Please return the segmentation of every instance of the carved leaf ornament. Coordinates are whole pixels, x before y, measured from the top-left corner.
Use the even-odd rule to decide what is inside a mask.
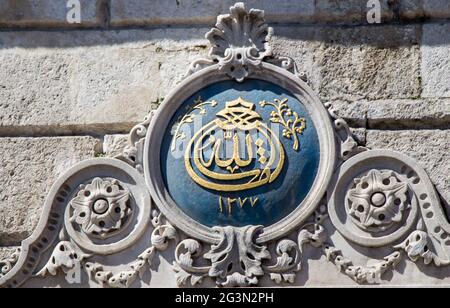
[[[127,288],[150,285],[149,273],[158,269],[159,262],[152,262],[162,250],[172,255],[173,281],[179,286],[200,286],[207,280],[221,287],[258,286],[266,275],[275,284],[295,284],[297,274],[308,257],[306,250],[317,249],[343,274],[360,284],[381,284],[386,274],[406,259],[432,266],[447,266],[450,262],[450,227],[429,177],[415,161],[399,153],[362,147],[357,143],[346,122],[339,117],[331,104],[323,105],[308,85],[292,58],[273,56],[270,40],[273,31],[265,22],[263,10],[247,10],[241,2],[230,7],[230,13],[218,16],[216,26],[205,35],[212,45],[208,57],[193,62],[183,83],[169,95],[166,102],[130,132],[129,143],[121,156],[86,161],[75,166],[55,182],[46,201],[41,220],[34,234],[10,257],[0,261],[0,287],[24,287],[31,278],[40,279],[43,286],[48,276],[58,277],[58,284],[83,283],[93,287]],[[304,181],[312,183],[287,213],[280,212],[283,193],[298,194],[295,188],[269,196],[286,182]],[[170,190],[161,166],[161,150],[166,145],[168,155],[179,156],[180,166],[174,169],[176,190]],[[363,254],[382,247],[387,252],[382,259],[355,265],[349,246],[358,247]],[[223,90],[244,89],[226,96],[208,94],[205,87],[217,83],[224,85]],[[208,204],[199,209],[181,206],[197,194],[205,194]],[[317,158],[317,174],[306,173],[307,167],[292,166],[293,162]],[[269,200],[273,200],[275,220],[270,221]],[[167,143],[160,131],[170,131]],[[290,89],[274,88],[281,83]],[[211,206],[211,196],[219,196]],[[264,92],[257,92],[262,81]],[[341,245],[343,240],[353,245]],[[184,100],[190,103],[185,109]]]

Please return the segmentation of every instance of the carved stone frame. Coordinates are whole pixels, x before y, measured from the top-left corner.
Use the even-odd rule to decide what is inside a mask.
[[[336,141],[333,128],[326,109],[309,86],[290,72],[269,63],[262,63],[260,68],[251,75],[251,79],[259,79],[277,84],[293,93],[297,98],[307,109],[313,121],[319,136],[320,148],[320,162],[317,176],[311,189],[307,196],[299,206],[290,214],[278,222],[264,229],[255,242],[264,243],[282,237],[292,232],[312,214],[323,197],[331,179],[336,161]],[[154,117],[147,135],[145,144],[144,165],[145,177],[154,201],[169,221],[193,238],[209,243],[217,243],[221,239],[212,229],[201,224],[192,219],[179,209],[166,190],[162,178],[159,154],[162,141],[162,132],[166,131],[169,122],[182,103],[200,89],[217,82],[234,79],[221,71],[219,65],[214,65],[201,70],[185,79],[177,88],[172,91]]]
[[[82,162],[70,169],[54,183],[46,200],[40,221],[35,231],[10,258],[0,261],[0,287],[18,287],[31,278],[53,276],[83,268],[89,278],[89,285],[105,287],[131,287],[149,269],[156,253],[167,249],[171,241],[175,242],[173,269],[177,286],[200,284],[206,278],[212,278],[218,286],[255,286],[266,273],[275,284],[294,283],[296,274],[302,268],[303,247],[308,244],[322,252],[327,261],[335,264],[338,270],[360,284],[380,284],[382,274],[394,268],[404,256],[415,262],[422,260],[427,265],[443,266],[450,264],[450,227],[434,187],[425,171],[413,160],[399,153],[386,150],[371,150],[357,144],[347,123],[337,115],[331,104],[323,105],[305,81],[305,75],[299,72],[294,61],[287,57],[274,57],[269,42],[272,30],[265,22],[263,11],[251,9],[247,11],[243,3],[238,3],[230,8],[230,14],[219,15],[216,26],[205,35],[212,45],[208,58],[199,59],[190,65],[187,77],[168,97],[155,116],[152,112],[130,132],[128,147],[116,159],[104,158]],[[319,136],[320,158],[318,174],[307,197],[292,213],[271,226],[219,227],[209,228],[198,223],[184,214],[168,196],[161,175],[160,148],[164,132],[173,115],[183,102],[197,91],[215,82],[233,79],[238,82],[254,78],[274,83],[290,91],[303,103],[314,123]],[[82,217],[74,215],[74,200],[99,182],[115,185],[109,192],[107,186],[97,187],[94,195],[106,198],[116,189],[122,189],[127,198],[127,206],[138,211],[130,216],[134,223],[121,224],[99,244],[84,230]],[[356,265],[345,255],[352,254],[350,246],[358,246],[371,258],[371,251],[380,248],[389,254],[369,265]],[[365,203],[360,214],[369,220],[358,221],[354,208]],[[392,217],[378,215],[380,211],[391,210],[394,204],[398,207]],[[130,262],[124,265],[122,259],[132,245]],[[89,206],[95,213],[95,203],[86,194]],[[141,254],[134,256],[136,247],[145,247]],[[101,264],[112,259],[119,260],[118,264]],[[110,211],[118,205],[108,199]],[[343,252],[336,246],[345,241]],[[101,224],[94,230],[105,231]]]

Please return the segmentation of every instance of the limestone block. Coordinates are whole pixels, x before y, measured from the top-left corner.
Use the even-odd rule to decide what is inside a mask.
[[[420,27],[413,25],[407,26],[364,26],[351,28],[347,27],[278,27],[274,41],[276,54],[291,55],[299,64],[299,69],[306,72],[309,82],[315,91],[319,93],[322,100],[343,100],[352,101],[364,99],[415,98],[421,94],[420,71],[420,51],[418,46],[420,35]]]
[[[182,24],[214,24],[216,15],[227,13],[230,6],[234,5],[234,0],[217,1],[213,0],[187,0],[167,1],[159,0],[148,2],[137,0],[111,0],[111,22],[113,26],[136,25]],[[298,23],[321,23],[330,22],[350,24],[354,23],[363,24],[367,23],[367,14],[370,8],[366,1],[354,0],[333,1],[329,0],[307,0],[297,1],[281,0],[277,1],[261,0],[244,1],[247,7],[265,10],[267,22]],[[426,1],[423,8],[421,0],[399,0],[394,2],[387,0],[380,1],[382,23],[390,22],[399,18],[421,18],[426,13],[428,17],[448,16],[441,11],[448,12],[443,0]]]
[[[217,1],[213,0],[181,0],[173,1],[159,0],[151,1],[129,0],[111,0],[111,21],[112,25],[140,24],[214,24],[217,15],[227,13],[230,7],[238,1],[232,0]],[[266,0],[262,1],[254,0],[245,1],[246,7],[265,10],[268,21],[299,21],[303,19],[310,19],[314,15],[315,9],[313,0],[298,1],[280,0],[275,2]]]
[[[366,101],[358,101],[352,102],[340,100],[335,101],[329,101],[326,103],[331,103],[336,112],[339,117],[344,119],[350,126],[361,127],[367,127],[367,114],[369,106]]]
[[[57,1],[53,0],[5,0],[0,2],[0,27],[19,27],[52,26],[62,26],[67,27],[74,26],[78,27],[83,26],[98,26],[103,23],[104,15],[102,9],[104,9],[103,0],[80,0],[81,18],[81,24],[70,24],[67,20],[67,15],[71,7],[67,8],[68,1],[62,0]]]
[[[427,97],[450,97],[450,48],[449,44],[450,38],[450,23],[443,23],[441,24],[424,24],[423,27],[422,43],[421,48],[422,59],[421,64],[423,91],[422,96]]]
[[[450,17],[450,2],[446,0],[426,0],[428,1],[423,1],[423,9],[427,17],[447,18]]]
[[[7,247],[0,247],[0,260],[5,260],[11,257],[11,255],[15,252],[18,247],[13,246],[9,246]]]
[[[380,129],[393,127],[400,128],[412,128],[416,129],[433,128],[448,128],[450,124],[450,99],[425,99],[421,100],[385,100],[366,102],[367,108],[368,127]]]
[[[127,133],[134,125],[142,120],[182,78],[186,71],[190,62],[206,51],[204,38],[195,31],[169,30],[135,30],[114,32],[84,31],[62,32],[15,32],[1,32],[0,38],[0,134],[6,135],[17,134],[29,135],[44,134],[123,133]],[[45,45],[52,48],[40,48]]]
[[[104,155],[108,156],[109,157],[114,157],[122,154],[123,151],[128,144],[128,135],[116,134],[114,135],[107,135],[104,137],[103,148]]]
[[[372,149],[389,149],[401,152],[415,159],[428,173],[432,181],[441,195],[444,201],[444,205],[450,201],[450,130],[401,130],[395,131],[367,130],[367,146]]]
[[[100,145],[97,139],[90,137],[60,137],[58,138],[0,138],[0,183],[0,246],[17,245],[32,233],[40,217],[41,209],[44,204],[46,196],[55,180],[76,163],[82,160],[94,157]]]
[[[401,128],[406,129],[445,129],[450,127],[450,100],[446,99],[393,99],[391,100],[378,100],[344,101],[339,100],[335,101],[329,101],[333,106],[339,116],[344,119],[351,125],[358,127],[367,127],[373,129],[397,129]]]

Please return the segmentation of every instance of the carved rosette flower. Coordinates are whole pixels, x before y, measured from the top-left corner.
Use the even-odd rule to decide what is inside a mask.
[[[111,236],[125,225],[132,212],[130,205],[129,206],[130,195],[129,191],[117,180],[104,180],[100,178],[95,178],[91,183],[85,186],[83,185],[75,198],[69,203],[73,211],[70,221],[79,225],[82,231],[89,236],[95,236],[101,238],[106,238]]]
[[[216,27],[206,34],[206,38],[211,42],[212,48],[209,55],[211,59],[219,64],[220,69],[239,82],[241,82],[248,76],[250,71],[261,64],[262,60],[272,54],[272,50],[269,42],[272,31],[265,22],[264,15],[264,11],[253,9],[247,11],[243,3],[236,3],[230,10],[230,14],[220,15],[217,20]]]
[[[408,188],[407,183],[401,181],[396,173],[392,171],[387,171],[371,170],[368,174],[360,178],[355,179],[355,186],[348,191],[346,198],[346,207],[347,213],[354,223],[360,228],[366,231],[373,232],[378,232],[386,230],[394,224],[402,221],[404,211],[409,207],[407,200],[407,192]]]

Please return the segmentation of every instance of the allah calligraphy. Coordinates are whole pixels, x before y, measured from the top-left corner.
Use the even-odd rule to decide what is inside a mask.
[[[275,98],[274,103],[270,102],[262,101],[259,103],[262,107],[271,106],[276,110],[271,112],[271,119],[270,119],[272,123],[278,123],[283,126],[283,137],[289,139],[293,139],[294,143],[293,148],[297,152],[300,148],[299,138],[298,135],[303,133],[306,128],[306,121],[304,118],[300,118],[297,112],[293,111],[287,106],[288,99],[279,100]],[[285,117],[290,117],[294,119],[286,120]]]
[[[256,110],[256,105],[241,98],[226,103],[224,108],[215,113],[215,117],[195,132],[187,144],[184,154],[184,163],[186,171],[193,181],[204,188],[220,192],[237,192],[257,188],[273,182],[279,177],[285,165],[285,150],[278,136],[264,121],[262,117]],[[283,137],[294,140],[294,150],[299,150],[300,144],[298,135],[302,133],[306,127],[306,121],[288,107],[288,99],[271,102],[263,101],[259,103],[261,107],[271,106],[276,109],[270,114],[270,122],[280,124],[283,128]],[[174,126],[174,137],[172,143],[172,151],[175,151],[178,139],[185,139],[186,136],[181,129],[181,125],[193,123],[195,116],[204,117],[207,113],[205,106],[218,107],[217,101],[204,102],[199,98],[196,105]],[[224,198],[219,200],[221,211],[225,207],[230,210],[233,204],[244,206],[248,202],[253,208],[259,199],[237,198]],[[195,110],[200,111],[194,115]]]
[[[216,118],[197,131],[189,143],[185,155],[185,166],[188,173],[195,182],[205,188],[223,192],[235,192],[259,187],[272,182],[280,175],[284,164],[285,156],[283,147],[277,136],[262,122],[262,118],[255,110],[255,105],[242,99],[238,99],[227,103],[225,108],[216,114]]]

